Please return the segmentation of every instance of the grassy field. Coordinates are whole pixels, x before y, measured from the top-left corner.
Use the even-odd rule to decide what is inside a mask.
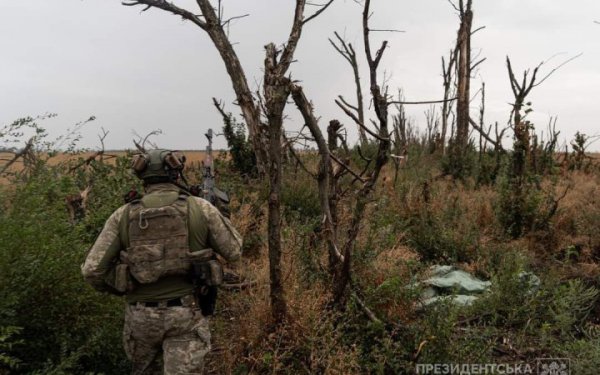
[[[231,220],[244,238],[243,260],[230,268],[248,287],[220,290],[216,314],[211,320],[213,348],[206,363],[208,374],[392,374],[413,373],[417,363],[525,363],[535,365],[536,358],[570,358],[572,374],[596,375],[600,364],[600,230],[600,169],[597,163],[582,171],[556,165],[548,175],[532,177],[530,210],[535,218],[543,218],[553,212],[550,219],[517,237],[510,236],[503,221],[503,201],[510,192],[500,175],[495,183],[477,183],[477,171],[463,181],[440,177],[441,156],[415,151],[395,174],[393,163],[386,165],[371,199],[352,254],[352,279],[363,300],[380,321],[374,323],[351,297],[344,310],[331,309],[331,278],[327,270],[327,251],[321,227],[322,217],[316,180],[292,161],[285,166],[281,199],[282,211],[283,276],[289,316],[283,325],[274,326],[270,311],[266,181],[243,178],[226,163],[220,164],[218,185],[231,195]],[[114,165],[114,158],[71,172],[66,164],[77,165],[92,153],[51,157],[47,165],[16,181],[10,190],[1,185],[0,245],[0,279],[5,297],[0,299],[0,350],[21,362],[21,372],[127,374],[129,365],[121,350],[122,299],[94,292],[82,282],[79,265],[110,213],[123,203],[122,194],[135,180],[125,164]],[[425,310],[421,309],[419,289],[408,287],[425,276],[433,264],[453,265],[493,285],[473,306],[461,307],[444,302]],[[68,218],[64,197],[79,191],[94,179],[85,216],[77,221]],[[338,201],[338,236],[346,237],[356,202],[349,179],[342,182],[349,193]],[[195,178],[204,152],[188,150],[188,176]],[[524,271],[539,276],[540,286],[535,290],[524,287],[519,277]],[[304,165],[314,173],[317,159],[309,153],[303,153]],[[125,152],[106,152],[119,157]]]

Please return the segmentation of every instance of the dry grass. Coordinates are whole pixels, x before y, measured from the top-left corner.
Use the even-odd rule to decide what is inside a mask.
[[[72,153],[59,153],[48,158],[47,161],[50,166],[54,166],[64,164],[74,163],[80,159],[85,160],[94,156],[97,152],[89,151],[84,152]],[[184,151],[187,160],[186,164],[188,168],[192,168],[199,169],[203,160],[207,157],[205,151],[192,150]],[[131,151],[121,150],[115,150],[111,151],[106,151],[103,156],[98,156],[97,161],[101,158],[108,163],[114,163],[117,157],[125,156]],[[17,173],[24,168],[23,160],[20,158],[11,165],[6,172],[9,174],[13,173]],[[13,158],[14,154],[4,152],[0,154],[0,168]],[[0,178],[0,185],[5,185],[9,181],[6,175],[2,175]],[[43,158],[49,157],[46,155],[39,156]],[[218,155],[219,151],[215,151],[215,156]]]
[[[290,362],[299,373],[361,374],[359,360],[361,353],[357,347],[343,343],[334,323],[336,319],[325,307],[329,297],[328,286],[320,282],[307,286],[300,273],[298,254],[302,242],[300,236],[292,230],[285,240],[285,251],[283,264],[290,319],[283,327],[272,327],[269,307],[268,266],[264,241],[260,251],[262,256],[245,260],[239,271],[247,278],[258,281],[258,285],[237,293],[230,292],[222,296],[220,303],[222,309],[214,320],[216,349],[210,357],[210,373],[231,374],[241,370],[245,373],[290,373]],[[386,197],[386,212],[405,210],[409,216],[425,209],[436,214],[451,209],[460,209],[460,218],[452,227],[459,235],[465,227],[474,223],[479,230],[479,247],[486,251],[473,255],[472,259],[458,266],[477,275],[489,275],[490,261],[494,253],[509,248],[519,249],[535,260],[534,272],[540,274],[551,268],[565,279],[578,278],[597,281],[600,274],[597,227],[600,216],[600,177],[576,172],[564,174],[555,188],[557,197],[570,185],[569,193],[560,202],[559,209],[553,220],[554,246],[542,249],[548,253],[541,257],[539,244],[533,244],[535,237],[511,241],[501,238],[495,213],[496,192],[493,187],[474,188],[444,180],[435,181],[430,187],[429,202],[424,201],[422,184],[410,184],[402,197],[389,179],[381,182],[377,195]],[[405,233],[397,232],[394,243],[388,247],[381,249],[366,271],[357,270],[356,276],[376,290],[391,277],[398,277],[407,284],[411,276],[408,264],[420,262],[418,253],[404,242]],[[386,320],[408,322],[420,319],[409,299],[373,301],[371,306]],[[252,230],[256,214],[249,205],[241,205],[233,219],[237,227],[245,234]],[[367,246],[366,229],[376,210],[381,209],[371,205],[358,241],[361,246]],[[562,260],[564,251],[571,246],[581,249],[574,261]],[[262,215],[259,233],[266,233],[266,215]],[[343,221],[348,219],[351,211],[343,208],[339,213]],[[548,188],[552,185],[545,182],[544,187]]]
[[[266,255],[266,240],[259,250],[262,256],[244,259],[235,271],[245,279],[255,281],[256,285],[237,292],[222,292],[219,303],[219,310],[212,322],[214,346],[208,360],[208,374],[231,374],[244,369],[243,373],[253,374],[262,373],[285,373],[291,362],[304,369],[304,373],[342,374],[359,373],[356,353],[345,349],[338,341],[340,336],[333,328],[334,317],[330,315],[325,307],[328,300],[327,286],[320,283],[316,283],[307,288],[301,274],[296,253],[299,243],[296,234],[292,233],[284,240],[287,250],[284,254],[282,265],[288,306],[289,320],[282,326],[274,327],[271,320],[269,301],[269,267]],[[256,230],[256,212],[249,204],[240,205],[232,220],[243,236],[250,235],[249,230]],[[259,228],[261,233],[266,233],[266,204],[261,207],[263,213]]]
[[[307,241],[294,228],[295,223],[285,223],[283,265],[284,282],[290,318],[284,326],[274,327],[271,320],[269,301],[269,269],[266,244],[266,203],[257,209],[253,204],[236,201],[234,195],[232,205],[232,221],[245,238],[258,233],[263,236],[256,256],[244,258],[234,271],[247,280],[256,281],[255,285],[240,291],[220,291],[217,314],[211,321],[213,334],[213,349],[208,358],[207,372],[211,374],[246,373],[250,374],[289,373],[289,367],[300,373],[343,374],[361,374],[360,359],[362,353],[358,347],[343,340],[336,322],[339,318],[326,308],[329,297],[329,286],[323,280],[308,284],[302,272],[300,254]],[[539,238],[533,237],[512,241],[500,238],[494,204],[498,196],[493,187],[474,188],[470,185],[457,184],[449,180],[438,180],[431,182],[427,200],[422,182],[402,181],[404,191],[393,184],[393,167],[387,165],[376,195],[378,200],[385,198],[385,205],[371,204],[358,239],[359,247],[365,248],[373,239],[367,236],[367,229],[377,210],[383,210],[393,216],[415,216],[425,211],[438,215],[449,210],[460,210],[460,215],[450,228],[455,236],[460,236],[475,224],[479,232],[478,247],[486,250],[479,253],[472,251],[471,259],[459,266],[478,275],[489,275],[490,261],[498,243],[521,250],[537,261],[538,271],[554,267],[566,279],[579,277],[588,280],[600,280],[600,234],[598,227],[600,216],[600,176],[566,171],[555,188],[558,196],[569,186],[569,192],[560,202],[559,210],[553,219],[551,247],[540,246]],[[392,233],[395,240],[380,249],[366,270],[357,270],[357,277],[375,290],[390,278],[396,277],[407,284],[412,276],[409,263],[420,263],[419,253],[406,244],[405,232]],[[371,304],[388,321],[410,322],[420,318],[408,298]],[[199,166],[205,155],[202,151],[185,151],[189,166]],[[75,157],[87,158],[91,153],[76,155],[58,155],[50,163],[66,162]],[[348,223],[351,214],[347,201],[340,211],[340,221]],[[383,241],[385,227],[381,229],[374,241]],[[245,202],[255,202],[260,199],[255,195],[246,197]],[[565,252],[575,250],[572,260],[565,258]],[[551,185],[547,181],[544,185],[548,190]],[[326,263],[324,250],[322,264]]]

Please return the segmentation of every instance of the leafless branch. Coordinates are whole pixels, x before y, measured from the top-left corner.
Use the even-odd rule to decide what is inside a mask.
[[[342,95],[339,95],[338,97],[343,104],[347,107],[351,109],[356,111],[357,113],[359,112],[359,108],[350,104],[344,99]]]
[[[486,28],[486,26],[482,26],[478,28],[471,32],[471,35],[475,34],[477,32]]]
[[[303,20],[303,24],[305,24],[317,17],[327,9],[335,0],[331,0],[326,3],[327,4],[322,5],[322,7],[312,15]],[[313,4],[308,4],[311,5],[315,5]]]
[[[213,100],[213,104],[221,115],[226,121],[231,119],[231,114],[226,113],[224,110],[224,104],[220,101],[213,97],[212,100]]]
[[[391,29],[370,29],[370,32],[388,32],[399,33],[403,33],[407,32],[405,30]]]
[[[132,6],[143,5],[147,6],[141,11],[146,11],[152,7],[164,10],[174,14],[180,16],[184,19],[192,22],[201,28],[207,31],[208,26],[205,21],[201,20],[199,16],[185,9],[179,7],[172,3],[165,0],[125,0],[127,1],[122,1],[122,5],[127,6]]]
[[[503,151],[503,149],[501,143],[497,142],[490,137],[489,135],[490,134],[485,132],[485,129],[483,129],[471,118],[469,118],[469,122],[473,127],[476,130],[489,142],[497,149],[501,151]]]
[[[242,14],[244,15],[235,16],[231,17],[224,21],[222,21],[221,26],[227,26],[231,24],[231,22],[235,20],[244,18],[249,16],[251,14]]]
[[[308,169],[304,163],[298,155],[294,149],[293,144],[295,142],[290,142],[287,146],[290,153],[305,172],[310,176],[315,179],[317,179],[317,175]]]
[[[452,0],[448,0],[448,1],[450,4],[457,12],[462,13],[462,11]]]
[[[476,67],[485,61],[486,61],[487,58],[484,58],[480,60],[471,66],[470,69],[472,71],[474,71]]]
[[[435,104],[455,101],[458,98],[454,97],[454,98],[438,100],[426,101],[390,101],[389,100],[388,105],[396,104],[405,105],[410,105],[431,104]]]
[[[356,91],[357,106],[350,105],[340,94],[339,98],[347,107],[356,111],[358,122],[364,124],[364,109],[362,87],[360,79],[358,63],[356,53],[351,43],[346,43],[344,39],[336,32],[334,33],[339,43],[339,47],[332,39],[328,39],[336,51],[346,59],[351,66],[353,73]],[[359,132],[360,142],[364,144],[367,140],[366,133],[360,126],[358,128]]]
[[[352,290],[351,293],[352,296],[357,303],[363,310],[367,316],[370,320],[376,323],[381,323],[381,321],[373,312],[373,311],[368,308],[364,301],[360,298],[355,290]]]
[[[24,148],[14,154],[13,158],[9,160],[7,164],[4,165],[0,171],[0,175],[1,174],[8,170],[12,164],[14,164],[17,160],[30,152],[32,148],[34,143],[35,137],[31,137],[27,142]]]
[[[364,183],[366,180],[358,174],[349,166],[345,163],[336,157],[334,154],[330,153],[330,157],[339,165],[346,170],[357,179]]]
[[[580,57],[584,53],[579,53],[578,55],[574,56],[560,64],[556,67],[554,68],[545,76],[539,81],[535,84],[534,83],[533,87],[539,86],[555,72],[562,67],[574,60]]]
[[[365,157],[362,152],[362,149],[359,145],[357,148],[358,153],[361,158],[362,159],[368,163],[369,163],[373,160],[372,159]]]
[[[352,118],[359,127],[363,129],[370,135],[379,140],[384,141],[389,140],[389,138],[386,138],[381,136],[374,132],[366,126],[361,122],[359,120],[354,113],[347,108],[345,106],[342,102],[336,99],[335,102],[348,116]]]

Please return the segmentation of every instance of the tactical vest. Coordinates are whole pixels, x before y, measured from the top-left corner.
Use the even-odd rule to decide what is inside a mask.
[[[129,247],[120,254],[122,263],[127,264],[130,273],[139,283],[144,284],[152,283],[165,276],[176,275],[187,275],[191,269],[188,229],[188,207],[187,196],[182,194],[176,201],[169,205],[155,208],[146,208],[140,200],[130,203],[128,219],[128,227]]]

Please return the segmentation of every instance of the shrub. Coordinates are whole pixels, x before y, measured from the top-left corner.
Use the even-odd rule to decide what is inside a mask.
[[[7,208],[0,212],[0,290],[0,327],[21,327],[12,331],[6,342],[19,343],[3,348],[4,355],[21,361],[8,363],[19,367],[14,372],[41,373],[48,374],[57,373],[126,373],[129,367],[121,346],[122,314],[122,303],[119,299],[99,294],[84,283],[80,271],[80,265],[109,213],[121,204],[122,192],[132,181],[120,160],[115,167],[100,163],[91,165],[91,169],[97,178],[88,204],[89,215],[78,223],[70,223],[65,204],[65,196],[80,191],[78,184],[90,178],[84,174],[72,176],[66,173],[67,166],[50,166],[41,160],[38,165],[31,169],[23,182],[15,181],[16,189],[6,188],[2,195],[2,206]]]
[[[223,117],[224,122],[223,133],[227,141],[231,158],[231,164],[232,168],[242,175],[249,176],[255,176],[257,171],[257,165],[256,156],[251,145],[246,136],[245,124],[237,122],[237,120],[230,113]]]

